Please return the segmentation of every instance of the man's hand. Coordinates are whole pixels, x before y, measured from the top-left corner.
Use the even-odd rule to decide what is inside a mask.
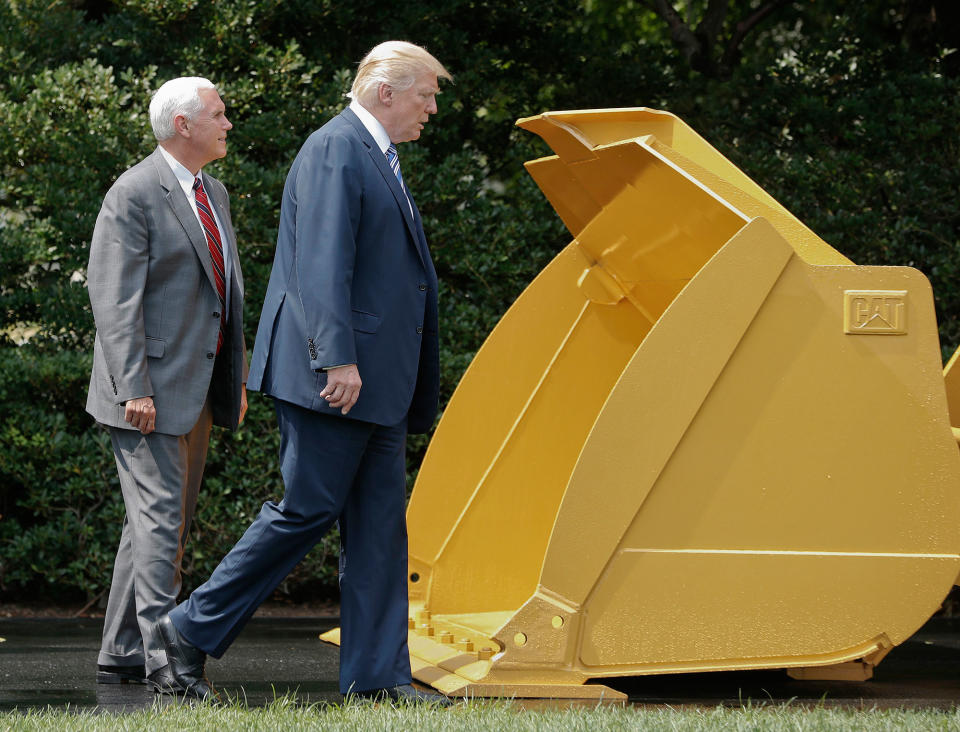
[[[362,383],[356,365],[352,364],[329,369],[327,373],[327,384],[320,394],[328,403],[330,407],[340,408],[343,415],[347,414],[357,401]]]
[[[152,397],[143,397],[126,401],[125,409],[125,420],[145,435],[149,434],[155,430],[156,411]]]
[[[241,389],[241,397],[239,418],[239,422],[241,425],[243,421],[248,408],[248,403],[246,391],[245,384],[242,384]]]

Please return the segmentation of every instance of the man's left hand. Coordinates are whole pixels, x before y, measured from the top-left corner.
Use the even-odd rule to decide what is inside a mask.
[[[325,387],[320,393],[320,397],[325,399],[330,407],[340,408],[343,415],[347,414],[357,401],[362,384],[356,364],[332,368],[327,371],[327,383]]]
[[[146,435],[151,433],[155,430],[156,416],[156,409],[152,396],[150,396],[126,400],[124,418],[134,428],[139,430],[142,434]]]

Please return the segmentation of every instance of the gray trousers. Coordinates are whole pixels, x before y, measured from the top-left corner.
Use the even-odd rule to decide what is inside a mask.
[[[208,448],[212,420],[209,399],[190,433],[181,436],[153,433],[145,436],[136,430],[109,428],[126,511],[114,567],[98,663],[104,665],[144,665],[148,675],[167,664],[161,640],[153,636],[153,624],[174,607],[181,585],[181,562],[189,528],[194,514]]]

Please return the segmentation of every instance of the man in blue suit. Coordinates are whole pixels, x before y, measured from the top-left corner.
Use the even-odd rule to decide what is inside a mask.
[[[427,432],[437,411],[439,377],[437,280],[416,206],[403,181],[395,144],[416,139],[437,107],[438,79],[452,77],[434,57],[414,44],[392,41],[376,46],[361,62],[353,84],[350,107],[311,135],[297,155],[285,183],[276,253],[257,334],[246,388],[273,396],[281,435],[280,462],[286,491],[280,503],[269,502],[204,585],[157,623],[180,693],[203,698],[213,693],[203,673],[205,654],[221,657],[261,602],[339,519],[342,543],[340,692],[378,699],[444,702],[447,698],[412,688],[407,639],[407,540],[405,518],[405,442],[407,432]]]

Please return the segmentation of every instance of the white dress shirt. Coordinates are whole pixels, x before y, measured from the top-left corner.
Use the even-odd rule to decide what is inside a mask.
[[[378,145],[384,156],[390,144],[390,139],[388,134],[385,129],[379,121],[354,98],[350,103],[349,107],[358,117]]]

